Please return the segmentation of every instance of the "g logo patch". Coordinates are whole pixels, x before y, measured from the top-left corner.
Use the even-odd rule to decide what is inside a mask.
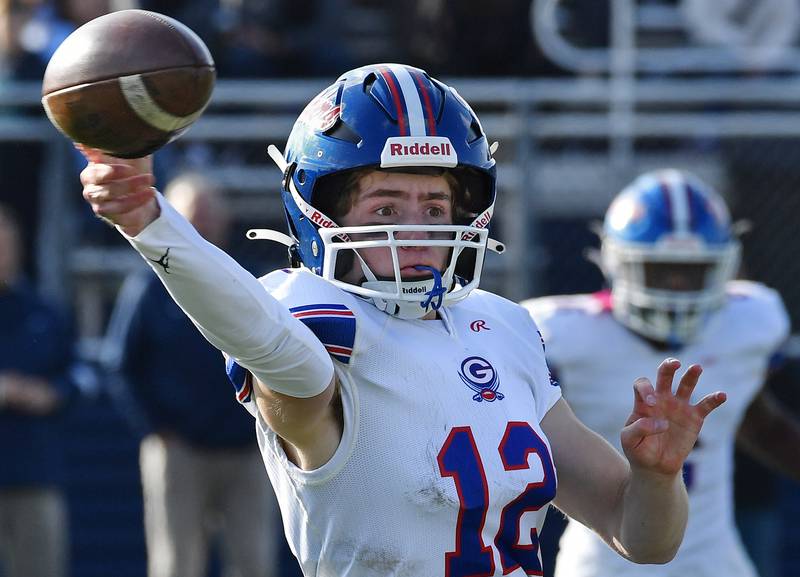
[[[481,357],[473,356],[463,360],[459,371],[459,376],[466,385],[476,393],[472,397],[475,402],[502,400],[505,396],[498,391],[499,385],[499,376],[493,366],[486,360]]]

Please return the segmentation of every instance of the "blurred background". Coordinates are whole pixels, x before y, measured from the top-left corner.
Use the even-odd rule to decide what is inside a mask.
[[[50,55],[72,29],[112,10],[137,7],[169,14],[193,28],[209,46],[218,67],[218,82],[208,111],[186,135],[155,154],[159,188],[181,172],[202,171],[222,187],[234,223],[229,244],[259,273],[287,263],[283,246],[243,239],[247,227],[285,229],[279,194],[280,174],[266,156],[267,143],[283,146],[293,122],[307,101],[343,71],[368,62],[389,61],[413,64],[457,87],[477,112],[490,139],[499,141],[499,199],[493,236],[508,244],[505,256],[489,255],[482,286],[515,300],[547,294],[585,292],[602,288],[602,276],[585,257],[586,249],[599,243],[591,228],[616,193],[642,171],[668,166],[690,170],[717,188],[727,200],[735,219],[747,219],[751,229],[743,238],[745,276],[776,288],[785,300],[796,333],[800,323],[800,0],[396,0],[0,0],[0,202],[13,208],[23,226],[23,272],[40,292],[68,314],[75,328],[82,396],[68,408],[63,430],[72,576],[144,576],[145,560],[137,442],[110,396],[100,357],[110,315],[123,279],[144,266],[122,238],[93,216],[81,199],[78,175],[84,164],[71,146],[48,122],[40,104],[41,78]],[[737,471],[737,507],[768,511],[780,528],[773,536],[773,577],[800,575],[800,488],[741,459]],[[788,405],[800,409],[800,342],[792,342],[786,376],[774,392]],[[549,560],[559,524],[557,518],[546,524],[544,554]],[[754,548],[760,536],[743,528],[743,541]],[[284,551],[286,576],[298,574],[288,552]],[[16,466],[4,458],[0,468]]]

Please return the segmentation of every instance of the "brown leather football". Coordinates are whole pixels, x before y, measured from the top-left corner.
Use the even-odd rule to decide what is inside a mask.
[[[101,16],[81,26],[66,38],[50,59],[43,79],[42,102],[50,120],[61,132],[74,141],[121,158],[134,158],[147,155],[184,133],[202,113],[210,99],[216,76],[214,63],[208,48],[194,32],[180,22],[158,13],[141,10],[122,10]]]

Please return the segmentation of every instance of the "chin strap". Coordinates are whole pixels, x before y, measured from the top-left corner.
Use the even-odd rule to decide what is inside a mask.
[[[429,307],[437,311],[442,305],[443,298],[448,289],[443,286],[441,272],[433,267],[421,265],[413,267],[417,270],[427,270],[433,275],[434,285],[430,291],[425,293],[428,298],[423,302],[419,304],[425,311]],[[434,304],[433,300],[434,298],[438,299]]]

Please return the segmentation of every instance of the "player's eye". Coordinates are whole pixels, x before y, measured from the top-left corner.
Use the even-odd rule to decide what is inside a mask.
[[[444,208],[438,206],[434,206],[429,208],[428,212],[429,216],[436,218],[440,218],[446,216],[446,212]]]
[[[374,212],[379,216],[388,217],[393,215],[394,213],[395,215],[393,208],[390,206],[383,206],[379,208]]]

